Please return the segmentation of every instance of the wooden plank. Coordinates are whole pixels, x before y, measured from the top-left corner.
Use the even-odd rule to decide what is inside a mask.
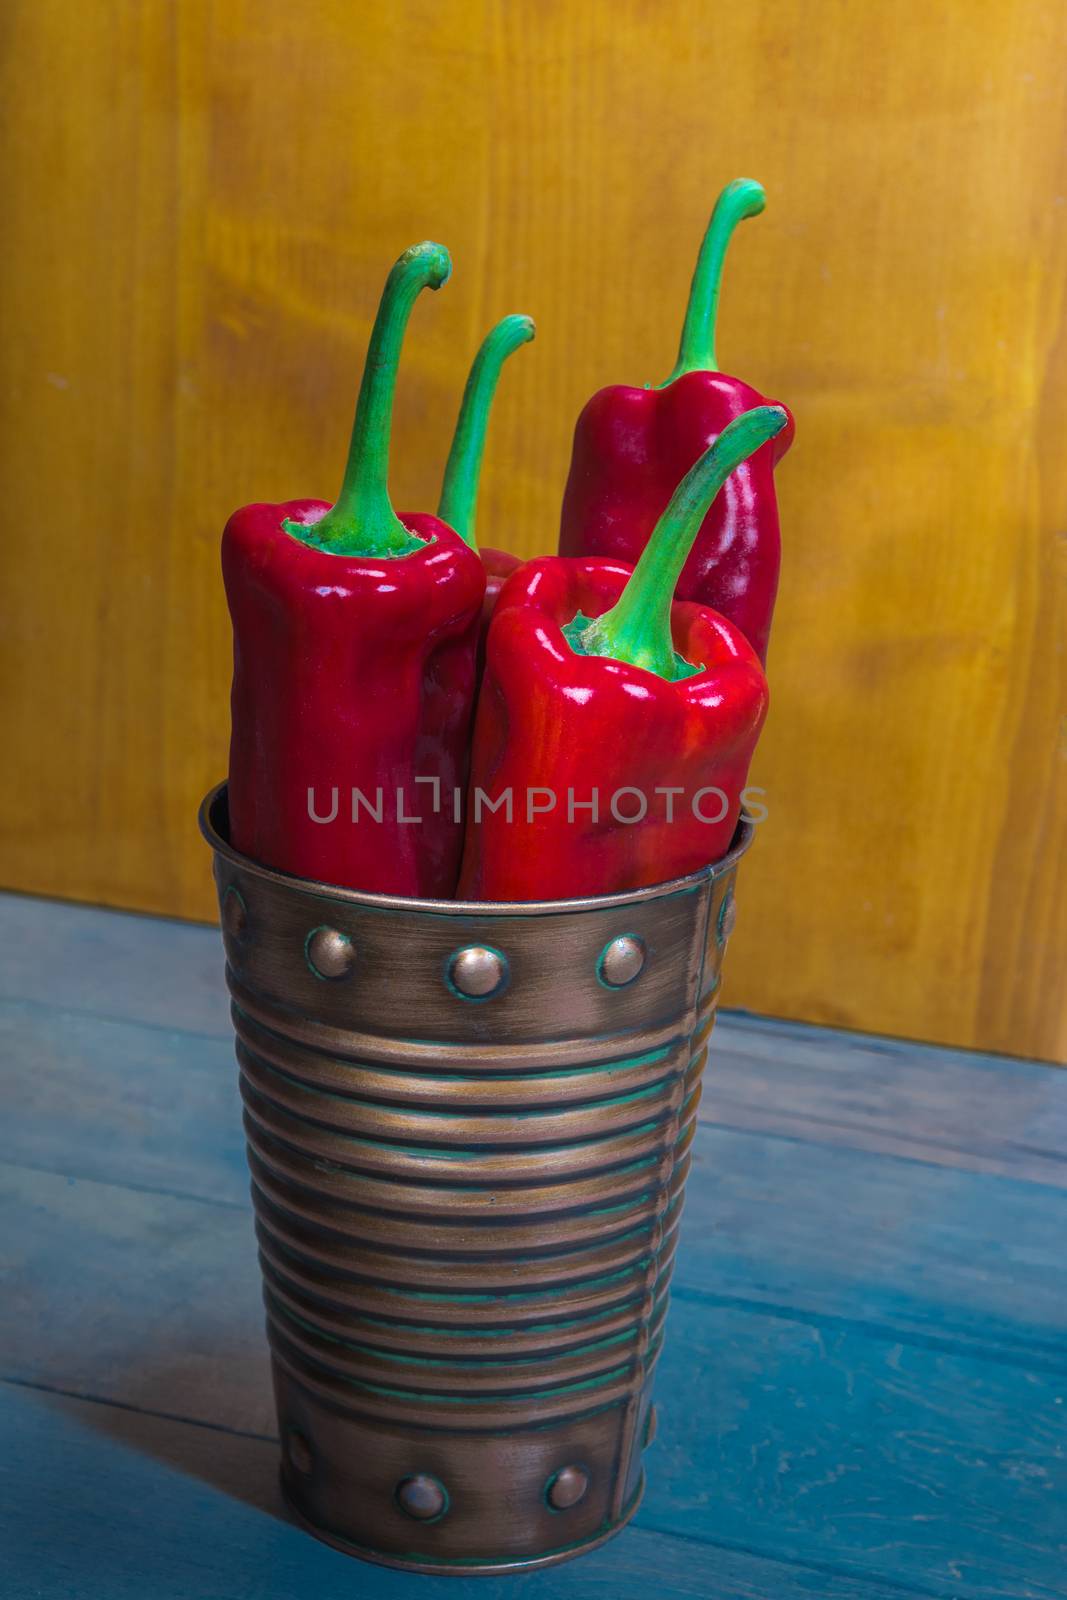
[[[1067,1182],[1067,1076],[1037,1063],[726,1013],[714,1035],[701,1112],[706,1119],[733,1127],[777,1133],[1032,1180],[1062,1188]]]
[[[222,944],[219,929],[29,896],[0,894],[0,999],[37,1002],[49,1010],[57,1007],[115,1020],[126,1020],[231,1038]]]
[[[683,1223],[675,1295],[811,1316],[830,1324],[853,1323],[935,1345],[974,1349],[1002,1359],[1063,1369],[1067,1352],[1067,1266],[1061,1245],[1067,1223],[1067,1195],[1059,1190],[870,1154],[702,1127],[696,1143]]]
[[[42,1383],[77,1393],[270,1436],[274,1428],[258,1271],[250,1210],[0,1166],[0,1205],[6,1218],[0,1260],[5,1291],[0,1303],[0,1377]]]
[[[836,1330],[721,1308],[674,1305],[661,1384],[661,1449],[650,1458],[646,1525],[770,1551],[783,1560],[831,1561],[854,1576],[911,1584],[954,1600],[1062,1600],[1067,1590],[1067,1373],[1052,1373],[876,1337],[856,1329]]]
[[[779,1307],[771,1314],[722,1301],[690,1276],[692,1264],[681,1269],[657,1386],[663,1410],[662,1447],[653,1455],[643,1524],[657,1531],[837,1569],[878,1582],[904,1582],[961,1600],[1020,1600],[1057,1594],[1066,1529],[1060,1504],[1067,1489],[1067,1358],[1061,1332],[1058,1360],[1034,1360],[1026,1348],[952,1348],[951,1304],[945,1299],[946,1337],[917,1341],[890,1328],[837,1324]],[[255,1267],[247,1220],[238,1210],[15,1171],[5,1172],[7,1227],[6,1293],[0,1325],[0,1375],[258,1434],[273,1430]],[[861,1258],[863,1241],[841,1229],[836,1243],[845,1261]]]
[[[637,1523],[597,1553],[545,1572],[496,1580],[415,1576],[355,1563],[311,1538],[286,1519],[277,1487],[275,1447],[242,1437],[0,1384],[0,1430],[4,1438],[5,1537],[0,1543],[0,1593],[15,1600],[235,1600],[289,1600],[305,1595],[330,1600],[509,1600],[647,1600],[651,1583],[661,1600],[893,1600],[908,1591],[765,1558],[651,1531]]]
[[[233,1040],[99,1018],[30,1004],[0,1001],[0,1054],[15,1064],[17,1082],[0,1129],[0,1156],[71,1176],[187,1194],[242,1205],[249,1191]]]
[[[194,808],[226,764],[229,638],[218,573],[217,535],[234,504],[334,490],[376,293],[397,250],[429,233],[454,248],[454,282],[415,314],[399,389],[393,481],[401,505],[433,507],[463,375],[482,330],[509,308],[529,309],[540,333],[502,383],[483,490],[480,532],[525,554],[551,547],[577,409],[604,382],[657,383],[671,363],[695,246],[715,190],[741,170],[767,182],[768,214],[737,237],[724,300],[723,362],[796,407],[800,441],[780,474],[786,553],[771,667],[774,709],[752,778],[767,789],[770,818],[742,875],[742,916],[727,971],[728,998],[761,1011],[1057,1059],[1067,1052],[1063,652],[1067,390],[1060,350],[1067,246],[1064,194],[1067,16],[1060,0],[946,0],[932,7],[857,6],[842,28],[840,0],[756,0],[715,14],[693,0],[589,0],[578,6],[406,0],[370,9],[321,0],[188,0],[179,6],[8,0],[0,92],[18,137],[0,152],[5,231],[0,287],[7,312],[0,378],[0,471],[20,534],[0,543],[6,614],[2,717],[13,782],[0,791],[0,881],[16,887],[208,917],[213,897]]]

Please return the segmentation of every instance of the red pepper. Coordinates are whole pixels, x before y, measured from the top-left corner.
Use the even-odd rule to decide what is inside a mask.
[[[467,836],[459,889],[460,898],[516,901],[615,893],[689,874],[725,853],[735,833],[748,766],[766,711],[767,687],[757,656],[737,628],[704,605],[671,601],[677,578],[704,514],[732,470],[788,424],[783,407],[760,407],[731,423],[679,485],[634,570],[619,561],[551,557],[530,561],[504,586],[489,633],[485,673],[479,699],[467,805]]]
[[[223,570],[234,635],[229,801],[231,842],[256,860],[286,872],[369,891],[414,896],[448,896],[455,887],[462,837],[451,801],[453,787],[465,780],[484,574],[475,552],[444,521],[427,514],[395,515],[386,486],[396,365],[409,315],[420,290],[445,283],[452,265],[444,247],[426,242],[405,252],[390,272],[370,340],[342,490],[336,505],[310,499],[242,508],[231,517],[223,536]]]
[[[470,368],[443,481],[437,514],[460,534],[473,549],[478,549],[475,533],[476,507],[488,420],[503,363],[517,348],[535,338],[535,324],[530,316],[515,314],[504,317],[486,336]],[[504,579],[522,563],[516,555],[490,547],[484,547],[479,551],[487,579],[482,618],[482,641]]]
[[[486,574],[486,592],[483,608],[483,627],[487,629],[500,592],[508,579],[523,563],[521,558],[510,552],[483,545],[480,551],[481,557]]]
[[[762,212],[766,198],[760,184],[741,178],[730,184],[718,198],[696,265],[676,368],[658,388],[607,387],[594,395],[577,418],[571,466],[563,501],[559,552],[566,556],[608,556],[635,563],[678,481],[733,418],[766,402],[752,386],[716,370],[715,329],[723,263],[730,237],[740,220]],[[787,411],[788,423],[780,434],[739,467],[704,520],[680,579],[677,597],[710,605],[738,626],[765,663],[780,563],[780,534],[772,468],[793,442],[794,423]]]

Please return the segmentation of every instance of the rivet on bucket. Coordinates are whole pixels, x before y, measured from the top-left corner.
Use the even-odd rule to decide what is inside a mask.
[[[247,906],[241,893],[234,885],[230,885],[223,894],[220,907],[220,917],[224,933],[233,941],[238,942],[243,939],[247,931]]]
[[[310,1447],[305,1437],[296,1429],[290,1429],[285,1438],[285,1445],[289,1460],[300,1473],[310,1473],[313,1465],[313,1459]]]
[[[396,1490],[397,1503],[407,1515],[420,1522],[431,1522],[439,1520],[448,1509],[449,1499],[444,1485],[437,1478],[424,1474],[417,1474],[402,1480]]]
[[[355,967],[356,955],[351,939],[336,929],[326,926],[320,926],[313,929],[307,936],[304,947],[307,963],[314,975],[323,981],[339,981],[349,976]]]
[[[450,959],[447,970],[447,982],[454,993],[466,1000],[487,1000],[501,993],[508,981],[508,962],[502,952],[487,946],[475,945],[457,951]]]
[[[615,937],[606,945],[600,956],[597,969],[600,980],[608,987],[621,988],[631,983],[640,975],[646,960],[645,942],[636,934],[624,934]]]
[[[546,1499],[549,1506],[556,1512],[568,1510],[577,1505],[585,1496],[589,1486],[589,1475],[583,1467],[576,1465],[568,1465],[556,1472],[546,1485]]]

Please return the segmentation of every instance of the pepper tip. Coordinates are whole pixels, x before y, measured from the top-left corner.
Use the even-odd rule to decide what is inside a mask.
[[[452,263],[450,253],[445,246],[433,241],[424,241],[405,250],[402,260],[419,260],[424,263],[426,276],[426,285],[435,290],[444,285],[452,274]]]
[[[734,180],[723,190],[721,199],[729,198],[737,208],[741,217],[750,218],[762,213],[766,205],[766,193],[762,184],[756,180],[742,177]]]

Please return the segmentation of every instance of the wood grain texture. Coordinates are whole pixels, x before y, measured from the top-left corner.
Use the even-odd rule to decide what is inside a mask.
[[[693,255],[714,191],[741,171],[766,182],[769,212],[737,236],[724,299],[722,361],[796,407],[800,440],[780,474],[786,554],[771,668],[774,708],[753,778],[767,787],[771,814],[742,876],[742,915],[727,967],[727,1001],[784,1016],[1061,1060],[1067,1053],[1065,605],[1067,174],[1067,14],[1057,0],[843,8],[839,0],[762,0],[710,14],[697,0],[591,0],[579,6],[444,0],[355,9],[344,0],[106,1],[12,0],[2,9],[5,241],[1,262],[0,459],[12,532],[0,545],[4,614],[0,687],[8,777],[0,798],[0,880],[11,887],[204,918],[214,915],[207,858],[194,829],[196,801],[225,768],[229,640],[216,553],[222,521],[239,502],[330,492],[337,481],[369,322],[388,262],[414,238],[441,237],[456,258],[453,282],[415,311],[399,392],[393,484],[400,506],[433,506],[465,368],[485,327],[507,310],[529,310],[540,333],[505,373],[491,435],[480,522],[483,539],[529,554],[553,545],[574,415],[601,383],[658,381],[670,367]]]

